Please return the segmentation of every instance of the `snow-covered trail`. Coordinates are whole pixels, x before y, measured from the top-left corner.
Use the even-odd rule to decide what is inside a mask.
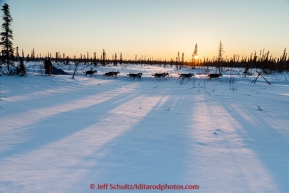
[[[0,115],[0,192],[95,192],[88,185],[109,183],[116,184],[177,184],[181,185],[196,184],[200,186],[200,190],[184,190],[183,192],[196,191],[201,192],[288,192],[289,154],[287,147],[289,146],[288,117],[286,98],[286,86],[274,85],[269,87],[264,84],[254,85],[241,81],[239,91],[231,92],[227,83],[209,82],[205,90],[199,87],[193,88],[191,82],[181,85],[173,79],[158,82],[147,79],[141,81],[113,80],[79,77],[75,81],[66,76],[48,77],[28,76],[17,86],[17,77],[5,77],[1,79],[2,87]],[[196,82],[202,83],[203,79],[197,77]],[[166,190],[170,192],[182,192],[178,190]],[[256,105],[260,105],[263,110],[258,110]],[[110,189],[102,192],[116,192]],[[148,192],[148,190],[139,190],[136,192]]]
[[[231,97],[226,100],[218,100],[211,99],[202,102],[200,101],[196,106],[192,125],[196,128],[191,131],[192,138],[195,143],[192,152],[192,157],[197,157],[195,167],[192,166],[192,172],[189,172],[189,176],[194,175],[200,182],[205,192],[210,192],[214,190],[206,184],[214,184],[215,192],[286,192],[289,187],[285,185],[288,175],[289,169],[286,165],[289,160],[289,155],[287,151],[284,151],[289,144],[287,140],[275,130],[273,126],[278,120],[271,121],[265,116],[260,115],[261,111],[253,109],[251,105],[240,104],[240,101],[230,101]],[[215,138],[209,135],[214,134]]]

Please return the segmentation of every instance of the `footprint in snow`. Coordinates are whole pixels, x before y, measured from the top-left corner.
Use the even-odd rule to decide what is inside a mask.
[[[256,105],[258,110],[262,111],[261,107],[258,105]]]
[[[216,138],[218,136],[218,132],[215,131],[213,134],[214,134]]]
[[[212,133],[217,137],[218,135],[221,131],[221,129],[216,129],[216,131]]]

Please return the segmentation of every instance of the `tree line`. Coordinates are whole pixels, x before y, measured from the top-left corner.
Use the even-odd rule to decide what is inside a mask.
[[[57,53],[55,55],[49,54],[49,57],[52,62],[65,64],[68,65],[75,63],[80,63],[84,65],[104,66],[109,65],[121,65],[125,64],[142,65],[149,65],[170,66],[174,66],[179,69],[183,68],[184,66],[189,67],[193,69],[199,67],[214,67],[218,70],[221,71],[222,68],[244,68],[244,72],[247,73],[251,69],[261,69],[265,73],[280,72],[289,71],[289,59],[287,56],[286,47],[283,53],[280,57],[273,57],[269,51],[261,50],[257,55],[256,51],[248,57],[243,56],[235,55],[230,58],[226,58],[221,55],[211,58],[195,59],[196,52],[192,55],[192,59],[189,61],[184,61],[184,53],[182,53],[182,57],[180,57],[180,53],[177,54],[176,59],[167,60],[163,60],[150,58],[146,59],[146,58],[124,59],[122,57],[122,52],[118,59],[116,53],[111,59],[106,57],[105,49],[100,57],[96,57],[96,53],[94,51],[93,57],[89,57],[88,52],[86,55],[82,54],[78,57],[74,56],[72,59],[64,54],[62,56]],[[28,54],[26,57],[22,56],[25,62],[40,62],[44,61],[47,56],[43,56],[45,57],[30,55]],[[14,62],[18,61],[20,57],[15,57]]]

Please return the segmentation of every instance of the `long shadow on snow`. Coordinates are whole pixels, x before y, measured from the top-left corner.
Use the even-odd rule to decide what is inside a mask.
[[[283,150],[289,148],[289,141],[283,136],[268,125],[264,121],[255,119],[256,123],[257,124],[253,125],[243,118],[241,114],[237,112],[234,108],[226,103],[224,103],[223,106],[227,111],[230,114],[234,117],[238,117],[239,120],[236,120],[242,127],[247,133],[238,132],[239,136],[242,136],[243,140],[248,146],[248,148],[252,149],[260,159],[266,167],[272,176],[279,187],[281,192],[289,192],[289,186],[284,184],[288,184],[288,179],[289,167],[288,165],[289,161],[289,151],[284,152]],[[255,110],[254,113],[262,113],[262,111]],[[254,117],[253,113],[251,113],[247,116]],[[265,117],[261,119],[267,119]],[[240,109],[242,107],[239,105]],[[256,125],[258,125],[257,129]]]
[[[55,88],[53,89],[55,93],[47,95],[41,95],[37,96],[37,98],[32,97],[30,99],[17,101],[5,104],[5,108],[9,108],[13,109],[16,106],[20,107],[25,106],[29,107],[29,110],[32,110],[31,107],[36,106],[37,102],[42,108],[48,107],[52,105],[58,105],[56,104],[66,103],[70,101],[76,100],[80,96],[77,94],[87,94],[88,96],[96,94],[100,94],[115,89],[120,88],[118,87],[113,87],[110,85],[100,85],[103,86],[109,86],[112,88],[109,90],[98,90],[98,87],[95,86],[91,87],[88,86],[79,88],[74,88],[70,90],[68,90],[68,92],[63,92],[59,91],[59,94],[55,91],[62,88],[67,88],[63,86]],[[22,111],[21,108],[17,108],[17,113],[25,112],[26,111],[25,107]],[[9,116],[11,114],[7,114],[7,112],[6,111],[5,116]],[[69,97],[66,96],[69,92]],[[45,90],[49,90],[51,89],[47,89]],[[48,101],[47,103],[44,101]]]
[[[171,96],[161,106],[160,102],[152,108],[146,116],[128,131],[111,141],[101,148],[96,154],[105,150],[110,153],[103,158],[94,162],[100,163],[89,170],[92,181],[100,183],[127,183],[132,184],[137,183],[150,184],[169,183],[174,184],[178,183],[180,184],[184,183],[184,174],[186,169],[184,166],[184,159],[186,155],[187,145],[189,138],[187,134],[190,127],[190,121],[192,113],[192,108],[188,108],[188,104],[191,100],[191,96],[177,97]],[[103,176],[95,176],[101,172],[106,174]],[[171,107],[171,111],[165,111],[167,107]],[[180,116],[178,111],[184,111]],[[182,108],[178,108],[177,105],[181,105]]]
[[[102,120],[108,112],[120,105],[123,104],[124,100],[128,101],[142,94],[138,91],[130,91],[132,92],[122,94],[118,96],[97,104],[90,106],[86,108],[75,110],[68,112],[60,113],[56,115],[48,117],[44,120],[21,128],[15,128],[18,129],[23,129],[25,133],[22,134],[31,140],[15,145],[13,148],[0,153],[0,160],[15,154],[22,154],[29,151],[35,150],[47,144],[52,143],[68,136]],[[81,124],[75,124],[75,120],[79,120]],[[97,108],[105,105],[105,110],[99,108]],[[90,113],[94,114],[95,116],[92,120]],[[63,122],[67,123],[63,125],[58,124]],[[27,132],[28,129],[29,135]]]
[[[83,85],[74,84],[73,82],[62,82],[62,84],[58,84],[60,83],[56,81],[59,79],[52,77],[47,77],[31,76],[27,78],[23,77],[8,76],[10,79],[8,80],[13,81],[18,81],[19,83],[18,85],[23,91],[22,95],[27,95],[31,94],[30,89],[34,89],[34,93],[38,93],[45,92],[45,91],[53,89],[56,90],[69,87],[73,87],[73,89],[84,88]],[[27,89],[23,89],[23,87],[27,87],[28,86],[29,87],[27,91]],[[15,80],[15,78],[19,79],[20,80]],[[14,79],[10,80],[12,77]],[[7,82],[4,82],[4,86],[5,84]],[[37,82],[37,84],[34,83]]]

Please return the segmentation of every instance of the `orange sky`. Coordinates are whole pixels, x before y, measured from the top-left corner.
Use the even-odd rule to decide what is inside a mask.
[[[289,27],[287,19],[289,15],[288,9],[289,5],[288,1],[258,0],[248,0],[240,1],[222,0],[218,1],[212,0],[184,0],[180,1],[174,0],[121,0],[92,1],[88,0],[78,1],[73,0],[67,1],[46,0],[42,1],[34,0],[27,1],[7,0],[13,20],[12,26],[14,35],[14,46],[24,50],[26,56],[34,48],[37,54],[42,54],[59,52],[71,56],[89,53],[91,57],[95,51],[98,58],[104,48],[110,59],[114,53],[123,54],[124,59],[134,59],[136,54],[139,57],[143,56],[170,60],[176,57],[178,52],[185,54],[185,59],[190,61],[196,42],[199,48],[198,52],[201,59],[205,56],[211,58],[217,55],[220,39],[224,45],[224,56],[230,57],[236,54],[243,56],[249,56],[253,51],[268,50],[278,58],[289,44]]]

